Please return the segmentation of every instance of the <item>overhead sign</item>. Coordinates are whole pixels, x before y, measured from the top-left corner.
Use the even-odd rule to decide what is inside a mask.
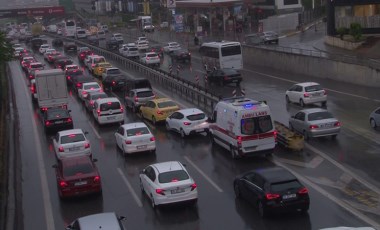
[[[167,0],[167,8],[176,8],[176,0]]]
[[[0,18],[11,18],[16,17],[35,16],[52,16],[63,15],[65,14],[65,10],[63,6],[57,6],[53,7],[44,7],[34,8],[14,9],[0,10]]]

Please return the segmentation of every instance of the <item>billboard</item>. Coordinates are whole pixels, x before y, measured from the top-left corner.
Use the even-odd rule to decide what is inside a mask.
[[[34,8],[14,9],[0,10],[0,18],[12,18],[16,17],[37,16],[52,16],[63,15],[65,14],[65,10],[63,6],[56,6],[52,7],[44,7]]]

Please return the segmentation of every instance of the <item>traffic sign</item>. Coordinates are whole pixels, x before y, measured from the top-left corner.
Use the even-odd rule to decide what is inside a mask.
[[[167,8],[176,8],[176,0],[167,0]]]

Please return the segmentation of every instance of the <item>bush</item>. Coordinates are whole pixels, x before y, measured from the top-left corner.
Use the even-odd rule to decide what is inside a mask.
[[[348,34],[349,30],[350,29],[343,27],[341,27],[337,29],[337,33],[339,34],[341,40],[343,40],[343,36],[347,34]]]
[[[355,41],[359,41],[361,39],[362,35],[362,28],[360,24],[358,23],[351,23],[349,33],[354,39]]]

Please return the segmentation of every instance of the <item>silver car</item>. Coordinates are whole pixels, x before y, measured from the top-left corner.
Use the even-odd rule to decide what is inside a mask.
[[[132,112],[137,112],[140,106],[150,100],[152,100],[155,98],[155,94],[153,93],[152,89],[148,88],[139,88],[141,89],[136,89],[132,90],[126,95],[125,100],[125,106],[128,108],[130,108],[134,111]]]
[[[81,217],[72,222],[69,226],[66,227],[67,230],[74,230],[78,229],[85,230],[104,229],[111,230],[124,230],[125,228],[122,223],[122,221],[126,220],[124,216],[118,216],[114,213],[113,212],[109,212],[107,213],[100,213],[87,216]]]
[[[380,107],[379,107],[371,113],[369,117],[371,127],[374,129],[376,129],[379,125],[380,127]]]
[[[295,131],[303,134],[306,140],[312,137],[330,136],[335,139],[341,128],[341,124],[331,113],[324,109],[318,108],[311,109],[305,109],[298,112],[290,118],[289,123],[289,128],[293,131]]]

